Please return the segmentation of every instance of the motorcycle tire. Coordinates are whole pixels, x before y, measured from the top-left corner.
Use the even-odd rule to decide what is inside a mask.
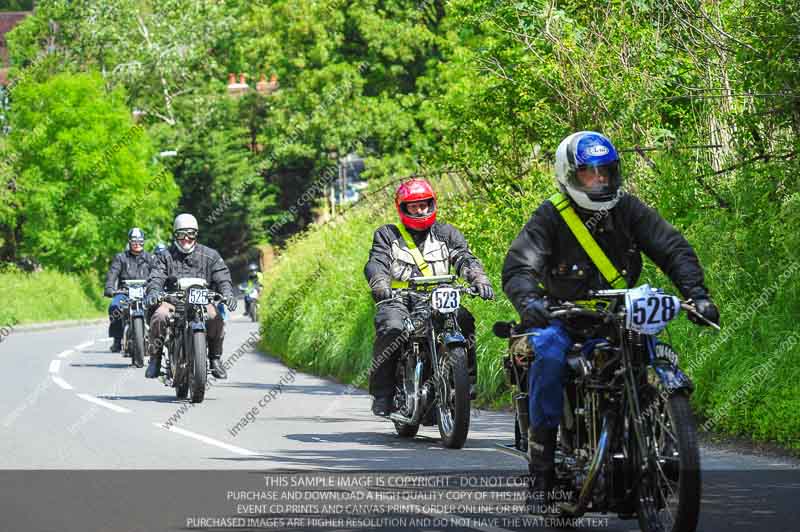
[[[469,429],[470,417],[469,379],[466,350],[462,347],[453,347],[448,349],[447,355],[441,359],[447,365],[445,376],[448,384],[446,396],[442,397],[441,387],[437,387],[437,423],[444,448],[459,449],[463,447],[466,441]]]
[[[145,332],[144,321],[142,317],[137,317],[133,319],[131,339],[130,343],[132,344],[132,365],[138,368],[142,368],[144,364],[145,348]]]
[[[653,430],[651,424],[654,417],[669,421],[675,441],[664,445],[666,449],[659,449],[658,456],[664,457],[657,466],[652,458],[653,449],[647,449],[653,463],[641,469],[647,473],[639,481],[636,496],[636,506],[640,527],[643,532],[695,532],[698,522],[701,498],[701,476],[699,450],[695,423],[688,397],[685,393],[678,392],[669,396],[665,399],[657,399],[661,404],[661,408],[651,409],[656,415],[643,416],[644,425],[643,429],[649,434]],[[658,479],[659,474],[666,480],[673,480],[677,476],[676,488],[674,492],[677,496],[675,515],[665,516],[661,514],[666,506],[658,499],[664,499],[653,479]],[[656,434],[669,431],[659,431],[656,426]],[[673,457],[677,450],[678,458]],[[648,442],[655,439],[648,437]]]
[[[206,336],[205,331],[197,331],[192,334],[192,355],[189,374],[191,381],[191,403],[200,403],[204,400],[204,396],[206,388],[208,371],[208,360]]]

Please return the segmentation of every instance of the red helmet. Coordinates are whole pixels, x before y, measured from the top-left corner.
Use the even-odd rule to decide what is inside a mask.
[[[395,200],[396,207],[402,222],[409,229],[420,231],[426,230],[432,226],[436,219],[436,196],[431,186],[426,180],[420,179],[412,179],[401,184],[396,191]],[[410,202],[425,201],[426,199],[429,203],[429,208],[427,213],[422,215],[411,215],[407,209],[406,204]]]

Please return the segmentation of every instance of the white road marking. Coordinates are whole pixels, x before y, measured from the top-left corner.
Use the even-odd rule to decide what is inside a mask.
[[[100,399],[88,394],[80,393],[76,395],[85,400],[96,404],[117,412],[122,413],[130,413],[131,410]]]
[[[73,388],[71,385],[61,378],[57,376],[52,376],[52,380],[60,387],[63,389],[68,390],[72,390]]]
[[[237,454],[248,456],[257,456],[260,454],[253,451],[225,443],[206,436],[189,431],[176,427],[166,427],[160,423],[153,423],[153,425],[159,428],[193,438],[208,444],[216,446]]]
[[[57,360],[52,360],[49,367],[49,372],[52,373],[56,374],[58,373],[60,369],[60,365],[61,361],[56,359]]]
[[[71,349],[69,349],[62,352],[57,355],[58,358],[65,358],[67,357],[75,351]]]
[[[90,346],[91,345],[95,343],[94,341],[88,341],[75,346],[75,349],[80,350]]]

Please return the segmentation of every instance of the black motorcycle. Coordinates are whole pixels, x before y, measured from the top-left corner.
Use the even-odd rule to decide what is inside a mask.
[[[167,350],[167,356],[162,358],[166,365],[164,372],[166,376],[165,383],[174,388],[178,399],[185,399],[190,395],[191,403],[199,403],[204,400],[209,366],[206,334],[207,304],[222,300],[222,295],[208,289],[204,278],[181,278],[168,281],[167,286],[175,287],[164,295],[164,300],[175,307],[168,320],[168,325],[163,347]]]
[[[678,354],[668,345],[655,338],[682,309],[702,318],[692,303],[644,286],[629,290],[602,290],[590,294],[592,300],[581,302],[563,302],[550,306],[553,317],[560,321],[575,342],[567,354],[568,373],[556,454],[556,490],[561,490],[559,510],[563,516],[578,517],[587,512],[614,512],[624,519],[637,517],[643,532],[694,531],[698,521],[701,491],[700,462],[695,423],[689,401],[694,386],[678,365]],[[501,449],[528,460],[528,373],[535,356],[528,339],[537,332],[526,332],[512,322],[497,322],[493,330],[498,337],[509,339],[509,353],[503,361],[513,392],[512,401],[515,412],[515,443]]]
[[[124,326],[122,345],[123,356],[132,358],[132,365],[139,368],[143,367],[144,356],[147,351],[147,322],[145,315],[144,295],[146,280],[123,280],[124,288],[117,290],[114,294],[123,294],[127,296],[120,304],[119,308],[122,315]]]
[[[410,317],[406,319],[395,380],[394,411],[389,417],[394,423],[397,433],[403,437],[415,437],[421,425],[431,426],[437,423],[444,447],[460,449],[466,441],[470,422],[470,386],[467,362],[467,340],[460,331],[456,318],[460,303],[461,294],[476,295],[474,289],[455,285],[456,275],[411,278],[407,289],[393,290],[394,298],[401,298],[411,308]]]

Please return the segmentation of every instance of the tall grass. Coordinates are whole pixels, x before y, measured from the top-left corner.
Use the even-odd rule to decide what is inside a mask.
[[[105,313],[108,303],[102,296],[102,289],[96,275],[91,273],[79,274],[66,274],[50,270],[34,273],[27,273],[14,269],[7,269],[0,272],[0,293],[4,297],[0,309],[0,325],[9,325],[60,320],[102,317]]]
[[[707,427],[800,448],[800,342],[787,349],[779,348],[796,329],[800,306],[800,265],[796,261],[800,238],[783,223],[753,215],[763,208],[744,192],[739,204],[730,210],[696,209],[690,217],[680,217],[680,206],[662,213],[677,225],[695,247],[707,274],[707,284],[722,312],[723,336],[709,329],[696,327],[683,318],[673,323],[666,337],[682,355],[681,364],[697,385],[693,403]],[[290,242],[268,275],[262,328],[264,347],[292,364],[325,376],[361,383],[371,360],[374,306],[363,273],[374,230],[383,223],[394,223],[397,217],[387,197],[382,204],[373,203],[351,210],[343,220],[312,230]],[[481,259],[499,295],[496,301],[467,300],[465,304],[475,315],[478,342],[479,404],[498,406],[509,404],[508,390],[503,381],[501,361],[506,345],[492,335],[491,326],[495,320],[517,319],[515,311],[500,289],[500,277],[503,260],[510,244],[539,203],[553,190],[548,173],[541,171],[518,183],[516,192],[491,187],[482,195],[471,194],[440,200],[440,219],[452,223],[464,233],[473,252]],[[647,260],[641,281],[676,292],[669,279]],[[782,214],[787,219],[800,214],[800,200],[785,202]],[[755,372],[771,360],[766,378]],[[742,189],[757,194],[751,186]],[[762,296],[762,305],[753,303]]]

